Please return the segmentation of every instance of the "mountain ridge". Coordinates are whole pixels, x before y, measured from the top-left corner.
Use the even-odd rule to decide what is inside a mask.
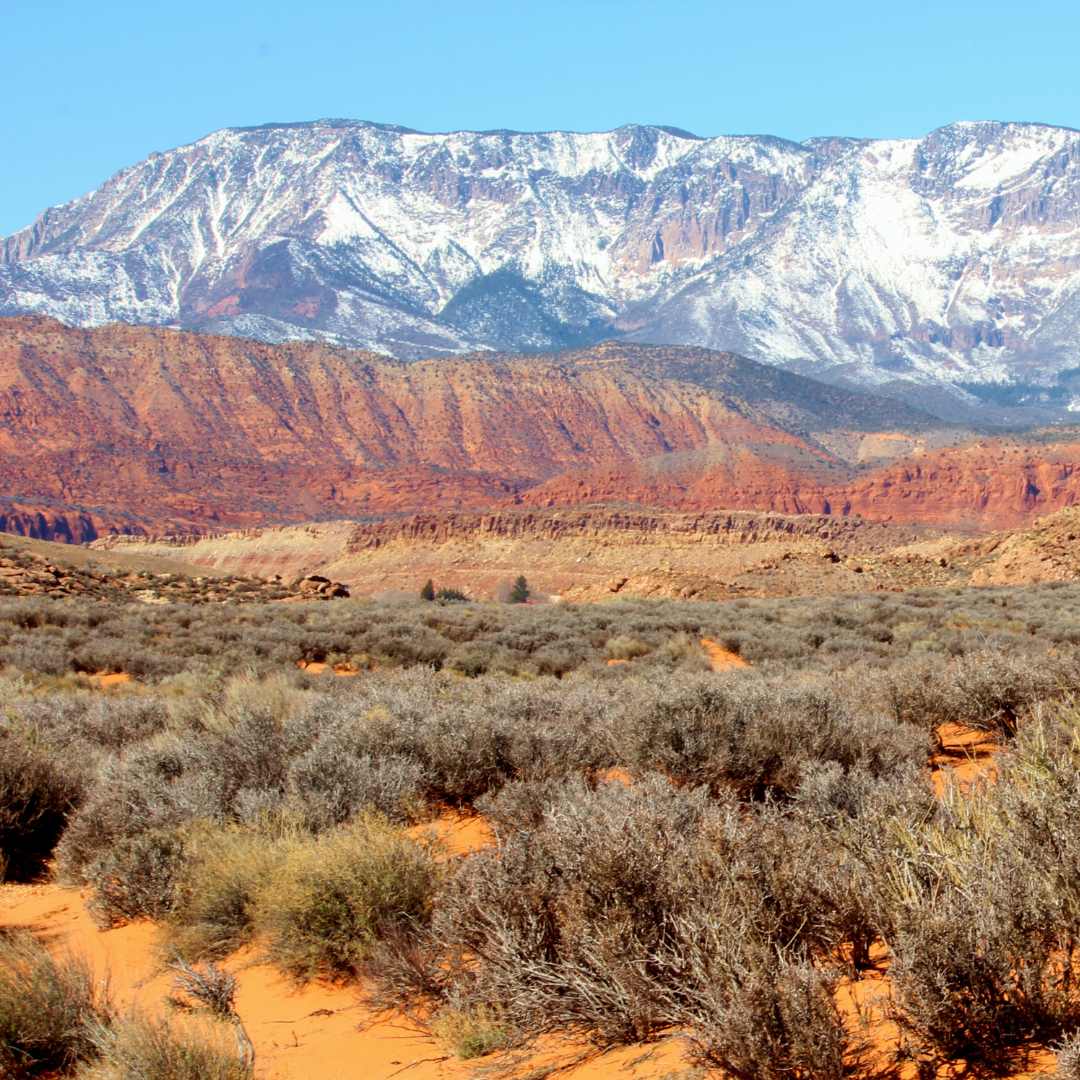
[[[982,528],[1013,524],[1080,500],[1080,431],[1023,440],[979,437],[888,399],[840,389],[729,354],[698,349],[613,342],[548,356],[484,354],[410,362],[313,343],[268,344],[239,338],[124,325],[75,330],[40,315],[0,320],[0,514],[9,529],[84,541],[106,533],[194,533],[279,523],[519,506],[543,508],[614,502],[692,511],[743,510],[826,514]]]
[[[718,348],[819,376],[877,386],[898,379],[919,387],[1006,383],[1039,386],[1056,409],[1080,399],[1080,189],[1080,132],[1062,126],[984,121],[949,124],[920,139],[883,140],[818,137],[799,143],[773,136],[695,136],[666,125],[627,125],[600,133],[422,133],[398,126],[339,120],[223,129],[179,148],[154,154],[0,242],[0,314],[45,313],[79,326],[121,321],[230,333],[273,341],[309,338],[411,358],[476,350],[547,351],[610,338]]]
[[[577,469],[604,467],[629,477],[633,463],[705,460],[728,470],[715,498],[739,501],[741,492],[783,491],[851,479],[861,444],[878,439],[882,425],[909,427],[909,441],[935,439],[942,428],[935,418],[873,395],[847,392],[725,353],[618,343],[544,357],[488,354],[413,363],[311,343],[271,345],[243,339],[122,325],[75,331],[43,316],[0,320],[0,483],[12,507],[11,521],[33,521],[36,508],[84,539],[112,511],[118,531],[200,531],[216,527],[430,509],[479,509],[520,497],[526,489]],[[695,380],[681,376],[680,363],[690,366]]]

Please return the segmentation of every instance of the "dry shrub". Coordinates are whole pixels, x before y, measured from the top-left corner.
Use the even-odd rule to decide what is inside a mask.
[[[87,868],[82,879],[94,888],[88,906],[96,921],[103,927],[118,926],[138,918],[163,919],[171,910],[174,902],[176,877],[182,866],[185,854],[184,831],[181,827],[148,829],[131,837],[119,837],[112,847],[102,851]]]
[[[68,818],[80,800],[82,793],[81,785],[54,762],[46,749],[0,729],[0,880],[27,881],[41,873],[62,833]]]
[[[334,832],[313,839],[283,841],[281,863],[256,898],[256,930],[265,937],[269,958],[299,979],[320,975],[351,976],[360,971],[373,945],[380,937],[415,930],[426,924],[442,872],[431,851],[377,817],[368,815]]]
[[[608,659],[627,660],[632,660],[646,655],[652,651],[648,644],[638,639],[625,635],[621,635],[610,638],[606,643],[605,650]]]
[[[983,649],[969,653],[948,662],[939,657],[910,660],[896,665],[883,680],[891,711],[899,720],[931,729],[947,722],[989,731],[1003,739],[1013,738],[1025,714],[1040,703],[1059,699],[1080,689],[1080,668],[1073,654],[1051,655],[1029,648],[1007,651]]]
[[[103,920],[112,923],[143,915],[158,917],[166,912],[171,902],[172,879],[182,857],[181,827],[193,820],[220,818],[224,799],[222,778],[213,771],[199,772],[195,754],[196,741],[166,734],[137,745],[124,757],[112,761],[103,770],[98,783],[72,820],[57,850],[60,873],[70,881],[94,887]]]
[[[931,746],[926,733],[911,725],[899,724],[859,702],[841,698],[833,681],[812,679],[775,681],[742,672],[724,678],[684,676],[670,680],[654,697],[652,708],[636,711],[623,740],[631,764],[643,769],[658,769],[683,783],[708,785],[714,791],[729,787],[745,797],[759,800],[769,795],[789,795],[797,791],[807,767],[832,761],[845,772],[859,769],[881,777],[926,760]]]
[[[774,950],[765,956],[751,947],[725,971],[714,971],[708,966],[697,981],[701,989],[688,1009],[691,1032],[691,1058],[736,1080],[839,1080],[851,1076],[867,1075],[863,1070],[867,1049],[847,1031],[834,997],[836,976]],[[700,951],[709,954],[707,945]]]
[[[1055,1071],[1053,1075],[1057,1080],[1080,1080],[1080,1030],[1071,1034],[1056,1047],[1057,1061]]]
[[[604,1044],[646,1039],[671,1026],[689,1027],[702,1060],[762,1077],[844,1075],[836,1063],[854,1050],[828,998],[828,977],[812,973],[811,958],[834,947],[836,931],[819,901],[803,870],[828,860],[777,811],[766,818],[711,799],[705,790],[677,790],[659,776],[644,776],[631,787],[608,783],[592,790],[580,782],[567,782],[559,794],[545,784],[535,795],[542,815],[527,828],[506,833],[498,850],[479,852],[460,862],[438,901],[432,929],[432,947],[445,964],[447,991],[455,1007],[497,1007],[510,1025],[524,1032],[575,1029]]]
[[[342,824],[362,812],[378,812],[390,820],[401,822],[417,819],[423,815],[424,771],[419,761],[400,755],[373,756],[362,741],[350,737],[349,728],[331,728],[321,735],[309,749],[292,763],[289,772],[289,790],[293,803],[310,829],[320,831]]]
[[[92,1033],[94,1026],[110,1022],[111,1010],[107,990],[96,982],[85,960],[79,958],[55,959],[30,933],[0,931],[0,1074],[13,1080],[68,1071],[96,1054]]]
[[[940,1063],[963,1057],[973,1070],[992,1075],[1014,1067],[1032,1038],[1050,1042],[1080,1024],[1080,991],[1075,964],[1080,933],[1080,711],[1073,705],[1040,708],[1021,729],[1012,750],[1001,755],[999,781],[963,794],[953,785],[933,815],[915,821],[893,814],[880,819],[875,829],[865,828],[860,838],[867,863],[866,887],[879,914],[880,928],[894,955],[893,974],[899,1005],[898,1018],[925,1056]]]

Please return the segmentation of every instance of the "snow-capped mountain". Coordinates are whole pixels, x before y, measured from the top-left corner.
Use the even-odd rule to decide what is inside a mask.
[[[0,314],[45,313],[77,326],[116,321],[181,326],[267,339],[317,338],[409,357],[475,349],[545,349],[614,337],[725,348],[761,360],[866,381],[1046,383],[1080,364],[1080,131],[1031,124],[957,123],[917,140],[814,139],[801,144],[770,137],[700,138],[673,128],[630,126],[603,133],[422,133],[387,125],[328,120],[220,131],[185,147],[151,156],[77,201],[53,209],[0,245]]]

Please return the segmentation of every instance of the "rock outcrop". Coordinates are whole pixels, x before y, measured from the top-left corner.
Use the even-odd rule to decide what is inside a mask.
[[[129,565],[122,559],[109,559],[110,552],[103,550],[76,563],[67,557],[72,549],[49,544],[28,543],[0,538],[0,596],[39,596],[57,599],[72,598],[153,603],[242,603],[282,601],[328,600],[349,597],[349,590],[339,582],[300,580],[287,585],[278,577],[270,577],[169,572],[164,565],[157,571]]]

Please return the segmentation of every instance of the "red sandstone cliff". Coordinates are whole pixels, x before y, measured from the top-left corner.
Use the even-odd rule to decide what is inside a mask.
[[[1006,527],[1080,501],[1080,437],[983,440],[936,450],[932,419],[895,403],[830,387],[726,354],[703,350],[606,344],[557,356],[456,358],[408,363],[301,342],[275,346],[238,339],[123,326],[77,331],[40,317],[0,320],[0,493],[12,506],[0,509],[0,528],[78,542],[106,532],[180,532],[404,512],[472,510],[516,504],[551,507],[617,502],[684,510],[751,509],[790,513],[825,513],[976,528]],[[920,453],[870,471],[855,465],[890,445]]]

